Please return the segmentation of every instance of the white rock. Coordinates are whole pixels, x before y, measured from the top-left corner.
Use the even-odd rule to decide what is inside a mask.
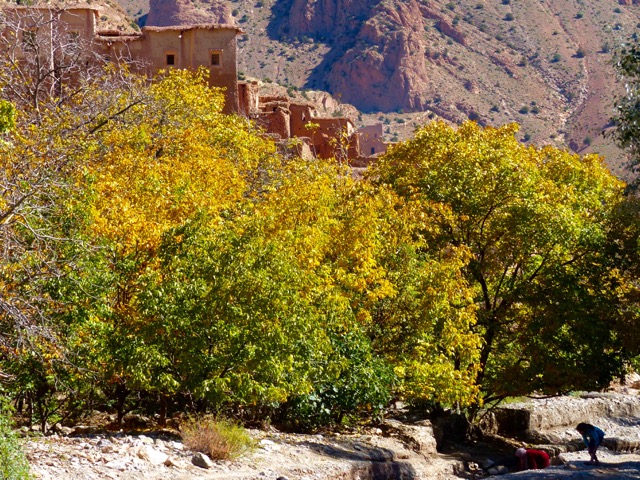
[[[181,442],[173,441],[169,443],[169,446],[176,450],[181,451],[185,450],[184,449],[184,445]]]
[[[122,459],[115,459],[117,460],[113,460],[106,463],[105,466],[109,468],[121,471],[125,471],[126,470],[128,466],[128,462]]]
[[[213,461],[206,455],[199,452],[195,453],[192,458],[192,463],[196,466],[207,469],[212,468],[214,465]]]
[[[159,465],[163,464],[168,459],[168,455],[155,449],[149,445],[144,446],[139,448],[137,453],[138,458],[145,460],[154,465]]]

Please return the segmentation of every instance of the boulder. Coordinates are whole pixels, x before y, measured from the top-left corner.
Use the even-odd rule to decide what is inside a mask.
[[[165,463],[168,459],[168,455],[155,449],[149,445],[145,445],[138,448],[136,453],[138,458],[140,458],[154,465],[160,465]]]
[[[198,452],[193,455],[192,460],[193,465],[197,466],[201,468],[208,469],[212,468],[214,465],[213,461],[206,455],[200,452]]]

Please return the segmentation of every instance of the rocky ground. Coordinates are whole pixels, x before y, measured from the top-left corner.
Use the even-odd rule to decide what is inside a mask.
[[[537,479],[588,480],[640,479],[640,395],[638,390],[628,388],[617,392],[566,397],[509,405],[496,414],[487,427],[502,444],[450,445],[443,452],[436,452],[436,437],[441,445],[448,432],[436,426],[436,432],[429,421],[413,422],[388,420],[382,425],[357,434],[295,435],[274,430],[250,430],[256,447],[237,461],[211,462],[187,450],[178,436],[168,431],[141,434],[95,433],[83,426],[63,430],[63,434],[30,438],[25,445],[35,478],[47,480],[143,479],[147,480],[174,479],[178,480],[213,479],[257,480],[410,479],[438,480],[488,478],[490,473],[498,474],[500,470],[489,470],[491,462],[523,445],[545,449],[553,454],[553,466],[543,471],[532,471],[499,475],[503,479],[531,480]],[[589,455],[583,450],[574,427],[580,420],[599,425],[606,433],[605,443],[599,454],[601,466],[585,465]]]
[[[274,431],[268,432],[252,430],[251,434],[256,441],[255,449],[238,461],[215,462],[194,464],[200,457],[186,450],[180,440],[160,435],[108,435],[52,436],[30,440],[27,445],[29,459],[36,478],[47,480],[71,479],[80,480],[115,479],[138,480],[174,479],[178,480],[217,479],[255,480],[284,478],[306,480],[384,478],[455,479],[454,471],[464,469],[462,461],[435,455],[435,443],[432,436],[426,436],[427,443],[421,446],[414,438],[411,446],[395,437],[387,437],[374,430],[371,435],[291,435]]]

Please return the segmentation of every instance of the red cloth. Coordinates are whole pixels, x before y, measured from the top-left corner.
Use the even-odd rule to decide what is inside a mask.
[[[547,453],[540,450],[526,449],[526,456],[520,459],[520,471],[528,469],[542,469],[547,468],[550,464],[550,459]],[[526,465],[525,463],[525,459],[526,457]]]

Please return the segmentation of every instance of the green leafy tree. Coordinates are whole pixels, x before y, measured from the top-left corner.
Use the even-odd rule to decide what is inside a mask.
[[[142,87],[139,101],[135,101],[137,90],[114,92],[125,109],[115,122],[109,116],[103,119],[105,126],[93,135],[86,150],[94,155],[76,179],[85,188],[79,209],[84,209],[88,217],[84,238],[98,248],[96,278],[108,280],[99,301],[79,310],[74,339],[90,338],[91,349],[84,348],[80,339],[76,344],[85,352],[89,370],[99,373],[104,390],[111,392],[120,422],[125,412],[125,402],[130,392],[145,392],[159,395],[162,403],[179,388],[179,383],[170,374],[154,375],[157,371],[169,368],[168,360],[157,352],[157,342],[147,341],[152,334],[146,317],[140,309],[139,296],[146,287],[141,281],[144,275],[149,276],[159,268],[159,248],[164,234],[196,218],[204,218],[216,225],[222,214],[251,194],[254,173],[274,156],[274,144],[256,135],[249,124],[241,118],[222,114],[223,97],[219,91],[208,87],[204,70],[195,73],[175,70]],[[98,102],[102,92],[98,90],[94,94]]]
[[[613,134],[620,146],[628,150],[631,158],[628,164],[629,169],[633,176],[632,187],[638,188],[640,165],[640,48],[636,42],[625,45],[614,54],[614,64],[620,78],[625,83],[625,94],[616,99],[615,106],[616,112],[612,119],[616,127]]]
[[[462,270],[474,291],[478,322],[474,328],[483,338],[477,382],[482,386],[485,401],[534,392],[557,393],[574,389],[603,387],[623,366],[616,333],[602,313],[607,309],[596,292],[587,286],[599,276],[613,273],[606,268],[598,272],[588,270],[593,261],[600,266],[607,236],[607,221],[612,209],[621,201],[622,185],[607,171],[599,157],[591,155],[582,158],[550,147],[537,149],[520,144],[514,137],[518,127],[482,128],[467,122],[457,129],[436,122],[418,131],[415,138],[392,149],[370,175],[378,183],[388,185],[404,197],[420,204],[422,211],[438,228],[423,228],[430,247],[466,247],[471,257]]]

